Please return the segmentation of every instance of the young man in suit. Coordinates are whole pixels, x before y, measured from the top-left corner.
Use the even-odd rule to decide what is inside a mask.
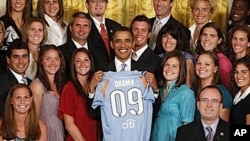
[[[153,72],[158,83],[160,82],[161,78],[160,79],[161,58],[156,55],[150,48],[148,45],[148,40],[150,37],[151,31],[151,27],[149,19],[144,15],[137,15],[132,21],[130,27],[131,31],[133,32],[135,45],[133,49],[132,58],[135,61],[141,63],[148,64],[153,67]],[[157,99],[154,104],[153,119],[153,121],[160,107],[160,101],[161,100]]]
[[[133,32],[135,45],[132,52],[132,59],[137,62],[142,63],[149,64],[153,67],[155,76],[157,79],[157,81],[160,75],[160,68],[161,58],[159,57],[149,48],[148,43],[148,39],[150,38],[151,28],[150,22],[148,18],[144,15],[137,15],[132,21],[130,27],[131,31]]]
[[[197,107],[201,115],[201,119],[182,126],[178,128],[177,132],[176,141],[205,141],[203,140],[212,141],[229,141],[230,132],[229,130],[230,126],[229,123],[223,120],[219,117],[220,110],[221,110],[223,106],[222,104],[223,98],[222,94],[219,89],[215,86],[207,86],[202,89],[201,90],[198,96]]]
[[[107,65],[110,61],[114,59],[114,52],[111,48],[109,43],[111,36],[112,32],[117,28],[121,26],[120,24],[110,19],[104,17],[104,14],[107,8],[108,0],[86,0],[85,4],[88,11],[88,15],[90,16],[92,21],[92,25],[90,33],[88,40],[90,43],[94,44],[93,48],[95,49],[94,53],[92,53],[94,59],[96,71],[100,69],[100,65]],[[103,34],[107,36],[102,36]]]
[[[14,40],[8,47],[8,48],[6,52],[6,58],[8,66],[8,68],[6,72],[0,75],[0,119],[3,115],[4,110],[4,106],[8,93],[8,92],[13,85],[20,83],[28,84],[32,81],[31,80],[25,77],[25,72],[28,67],[29,61],[29,52],[27,44],[26,44],[20,40]]]
[[[91,20],[89,16],[86,13],[82,12],[78,12],[74,14],[73,13],[71,21],[69,25],[70,37],[68,38],[66,43],[59,47],[61,50],[64,56],[66,63],[66,71],[68,75],[69,73],[71,60],[71,56],[74,50],[78,48],[82,48],[83,47],[89,50],[90,52],[94,50],[92,50],[92,45],[88,42],[87,41],[91,28]]]
[[[187,37],[191,38],[190,32],[188,28],[187,28],[181,23],[174,18],[171,14],[171,10],[174,4],[174,0],[153,0],[154,12],[155,10],[156,16],[150,19],[152,29],[151,36],[149,42],[149,46],[156,54],[160,54],[164,52],[164,50],[157,44],[161,44],[162,43],[157,43],[157,36],[159,32],[165,24],[166,25],[172,23],[177,26],[187,34]],[[158,30],[155,30],[156,29]]]

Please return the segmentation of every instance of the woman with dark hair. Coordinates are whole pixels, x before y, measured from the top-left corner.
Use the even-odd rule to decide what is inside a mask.
[[[232,62],[233,66],[237,60],[246,56],[249,57],[250,57],[250,27],[246,25],[241,26],[237,27],[232,30],[232,36],[229,49],[229,57]]]
[[[42,45],[39,53],[37,65],[38,65],[37,74],[37,78],[33,80],[31,84],[30,83],[30,87],[34,95],[34,100],[36,105],[36,109],[39,116],[41,120],[42,120],[47,124],[48,128],[48,140],[51,141],[60,141],[64,140],[64,129],[62,121],[58,118],[57,114],[59,103],[60,95],[64,85],[66,83],[65,72],[65,61],[63,57],[62,53],[59,48],[58,48],[54,45],[44,45],[43,47]]]
[[[176,50],[181,52],[184,56],[186,60],[187,69],[187,73],[186,84],[190,87],[192,87],[193,83],[194,69],[194,59],[191,53],[190,48],[190,42],[185,32],[172,23],[166,25],[164,25],[160,31],[158,35],[159,38],[157,38],[157,46],[159,45],[160,47],[164,49],[164,53],[159,55],[162,58],[170,52],[174,51]]]
[[[98,141],[99,136],[98,127],[98,122],[90,117],[87,106],[87,100],[89,84],[94,72],[93,60],[89,51],[84,48],[79,48],[73,52],[70,66],[71,74],[70,72],[71,80],[64,87],[62,91],[60,102],[59,111],[59,117],[64,121],[66,129],[68,133],[66,136],[66,141],[82,140],[91,141]]]
[[[229,32],[231,32],[232,29],[236,27],[244,25],[249,25],[250,27],[250,23],[248,23],[247,19],[250,13],[250,1],[248,0],[233,0],[232,6],[230,14],[230,19],[228,27]]]
[[[152,141],[174,141],[176,136],[177,128],[182,125],[190,122],[194,120],[195,106],[195,97],[193,91],[185,84],[186,80],[186,62],[184,56],[178,51],[174,51],[166,54],[162,62],[162,74],[164,78],[164,82],[162,87],[160,88],[159,97],[161,100],[161,105],[158,113],[156,117],[152,132]]]
[[[236,88],[236,92],[232,94],[234,94],[233,106],[231,109],[230,121],[232,124],[245,125],[250,125],[250,107],[249,109],[250,103],[250,59],[245,57],[244,58],[238,59],[236,62],[236,64],[233,71],[234,79],[234,87]]]
[[[230,93],[226,87],[222,84],[220,82],[220,74],[219,69],[220,71],[220,66],[219,61],[217,56],[214,52],[206,51],[200,54],[197,59],[195,68],[196,76],[196,80],[194,86],[194,90],[196,94],[199,94],[201,89],[209,85],[214,85],[218,87],[222,93],[224,98],[223,99],[223,108],[220,112],[220,116],[223,120],[228,121],[229,119],[230,109],[232,106],[232,97]],[[199,113],[196,113],[196,119],[200,117]]]
[[[7,50],[6,49],[8,44],[9,45],[13,40],[18,39],[22,39],[22,37],[21,32],[24,24],[32,15],[31,0],[6,0],[6,11],[5,15],[0,18],[1,22],[2,20],[4,24],[6,29],[6,32],[4,40],[4,47],[6,47],[1,49]]]
[[[205,24],[201,29],[199,38],[197,42],[196,53],[198,55],[205,51],[213,52],[217,54],[219,61],[218,59],[220,66],[220,70],[219,68],[221,78],[220,79],[222,84],[223,84],[228,88],[229,88],[230,76],[230,72],[232,68],[232,64],[228,57],[224,54],[226,51],[224,41],[225,43],[225,40],[223,32],[222,32],[220,27],[217,23],[213,22],[212,22]]]
[[[33,80],[36,76],[37,70],[37,63],[40,46],[46,41],[47,37],[47,29],[45,24],[43,20],[39,18],[35,17],[27,20],[24,25],[22,33],[22,40],[26,43],[27,43],[29,50],[29,56],[30,60],[29,65],[25,73],[27,77]]]
[[[27,85],[23,84],[15,84],[10,90],[7,97],[3,117],[0,121],[0,140],[23,140],[27,141],[34,140],[43,141],[47,141],[47,128],[45,124],[38,118],[36,111],[32,93],[30,89]]]
[[[45,43],[48,44],[53,44],[57,46],[63,45],[67,40],[67,26],[64,21],[63,19],[64,13],[64,9],[63,0],[38,0],[37,5],[37,9],[38,17],[45,21],[45,22],[47,26],[48,33],[48,37]]]

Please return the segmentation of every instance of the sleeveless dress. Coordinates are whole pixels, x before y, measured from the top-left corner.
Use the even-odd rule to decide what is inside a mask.
[[[40,112],[40,119],[44,121],[46,123],[48,130],[48,141],[64,141],[64,133],[63,122],[59,119],[57,115],[58,113],[59,101],[59,97],[57,97],[49,92],[45,92],[43,95],[42,100]]]

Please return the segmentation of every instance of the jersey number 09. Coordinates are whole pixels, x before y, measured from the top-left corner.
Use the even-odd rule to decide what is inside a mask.
[[[143,99],[141,90],[138,88],[133,88],[129,90],[128,89],[127,94],[126,93],[120,90],[116,90],[114,91],[110,94],[111,102],[111,107],[113,115],[117,117],[122,117],[126,115],[127,113],[127,111],[128,109],[130,114],[135,116],[140,115],[143,111]],[[134,109],[130,109],[126,108],[130,105]],[[127,102],[125,97],[126,97],[127,95]],[[138,107],[139,108],[135,108],[133,107]],[[120,108],[119,110],[118,112],[118,108]],[[118,101],[119,99],[119,103]]]

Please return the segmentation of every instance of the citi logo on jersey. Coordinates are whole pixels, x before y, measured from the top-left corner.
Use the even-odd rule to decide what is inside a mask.
[[[126,122],[122,123],[122,128],[125,129],[135,128],[135,120],[131,119],[128,119]]]

